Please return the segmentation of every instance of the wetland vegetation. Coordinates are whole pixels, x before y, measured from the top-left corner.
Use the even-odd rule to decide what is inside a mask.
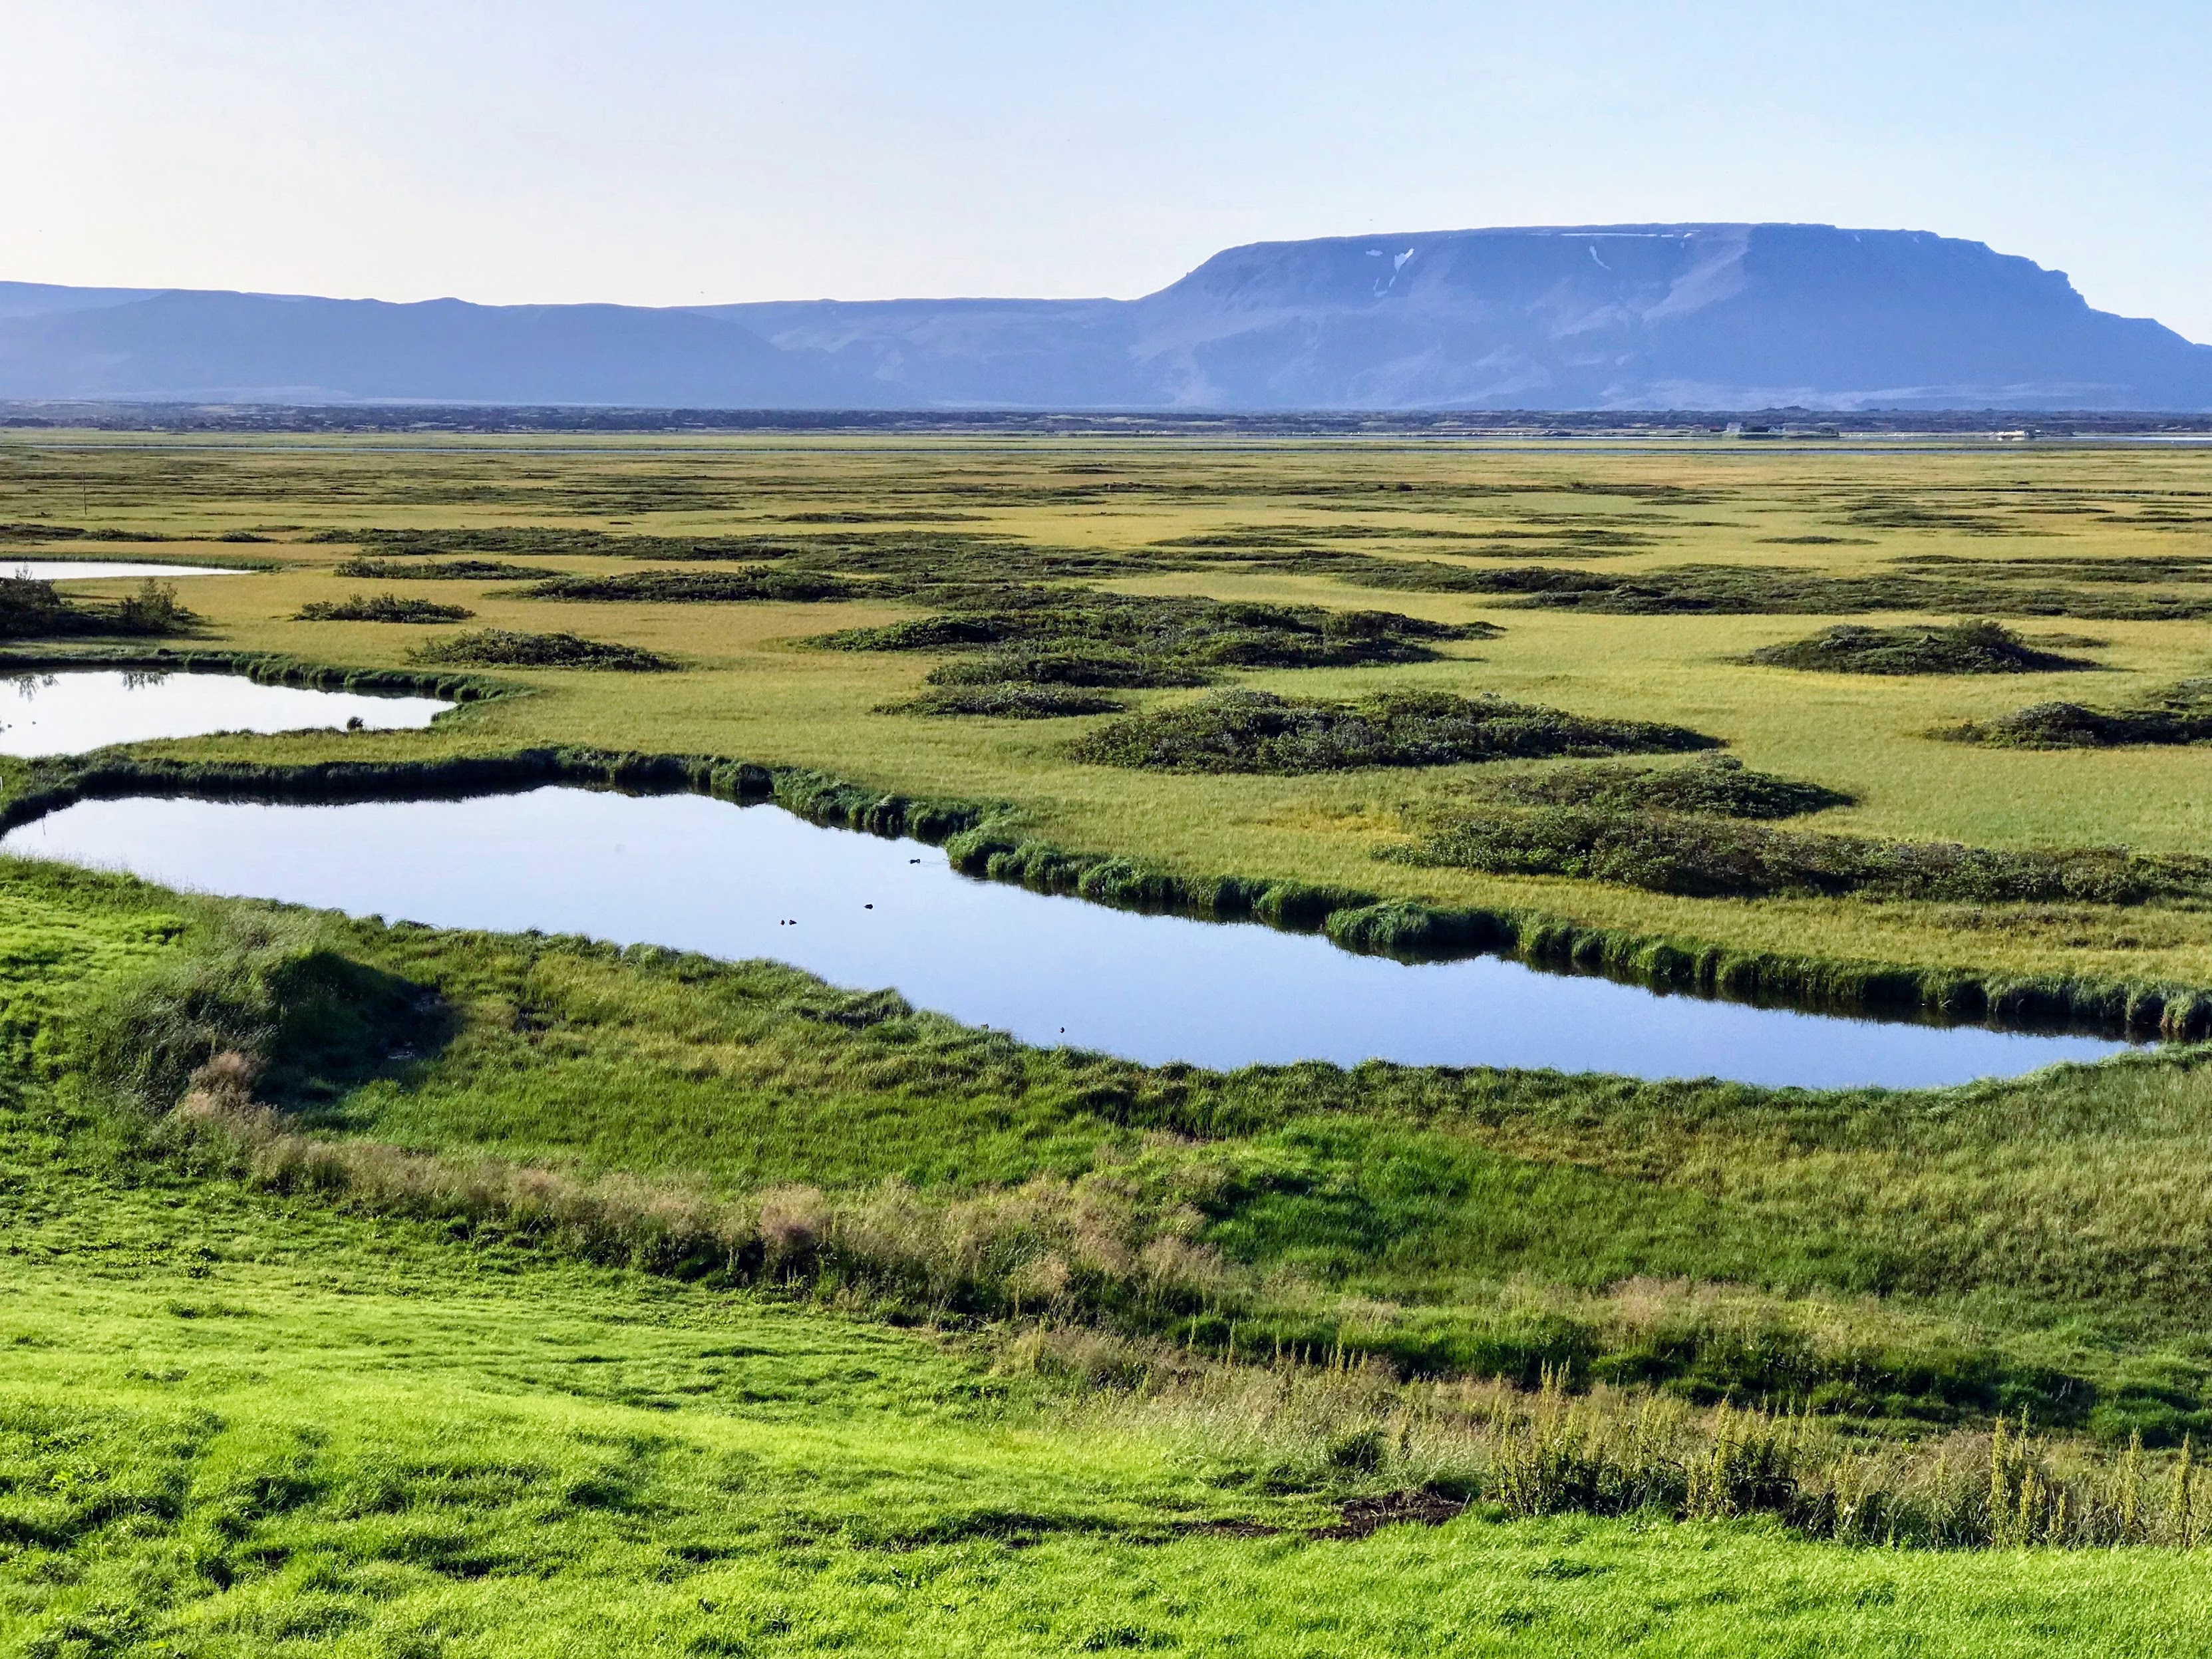
[[[1255,690],[1230,690],[1131,717],[1089,732],[1072,750],[1077,759],[1099,764],[1182,771],[1296,774],[1373,767],[1420,767],[1502,760],[1679,751],[1717,747],[1717,740],[1686,728],[1647,722],[1594,720],[1546,707],[1436,692],[1385,692],[1348,702],[1289,697]]]
[[[2072,672],[2097,667],[2094,661],[2042,648],[1999,623],[1969,622],[1948,626],[1877,628],[1846,624],[1832,627],[1810,638],[1755,649],[1746,660],[1761,665],[1835,672],[1890,675],[2012,673]]]
[[[569,667],[634,672],[664,672],[680,665],[664,655],[634,646],[583,638],[567,633],[533,633],[502,629],[483,629],[443,636],[416,647],[410,654],[412,661],[426,664],[558,668]]]
[[[2202,1630],[2205,1340],[2207,1060],[2194,1046],[1945,1091],[1796,1091],[1538,1073],[1309,1065],[1217,1073],[1033,1047],[771,964],[318,917],[15,861],[0,866],[0,1190],[11,1249],[0,1373],[0,1642],[35,1651],[939,1651],[1344,1648],[1388,1626],[1410,1648],[1577,1653],[1661,1628],[1683,1650],[2171,1652]],[[587,750],[632,781],[696,774],[862,826],[927,830],[963,869],[1118,901],[1283,917],[1377,950],[1479,943],[1544,961],[1835,1003],[2101,1013],[2139,1029],[2201,1032],[2212,966],[2198,757],[2212,587],[2201,453],[2037,445],[1990,452],[1113,441],[422,441],[168,447],[12,433],[0,449],[9,547],[254,540],[267,561],[149,626],[123,583],[1,596],[46,655],[161,654],[160,633],[280,672],[439,677],[401,630],[297,622],[386,560],[468,589],[483,633],[431,641],[510,690],[416,732],[198,737],[77,762],[0,767],[7,805],[140,787],[350,792],[553,776]],[[1110,698],[1138,732],[1237,708],[1317,709],[1312,768],[1095,765],[1050,721],[887,719],[884,705],[944,695]],[[2024,709],[2019,682],[1985,672],[1784,673],[1752,661],[1854,617],[1906,659],[1981,618],[2094,618],[2098,678]],[[1560,721],[1724,741],[1729,757],[1644,763],[1428,743],[1491,699]],[[1383,764],[1395,711],[1419,709],[1416,765]],[[688,672],[599,675],[586,645]]]
[[[369,597],[356,592],[342,599],[309,602],[295,614],[295,620],[318,622],[362,622],[422,624],[447,623],[469,619],[476,614],[467,607],[386,592]]]

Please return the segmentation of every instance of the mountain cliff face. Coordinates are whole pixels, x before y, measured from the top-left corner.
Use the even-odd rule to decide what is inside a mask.
[[[1922,234],[1789,225],[1708,224],[1475,230],[1252,245],[1222,252],[1170,287],[1133,301],[986,300],[778,302],[669,310],[599,306],[483,307],[447,300],[413,306],[230,294],[45,289],[0,283],[0,397],[588,403],[705,407],[954,407],[1324,409],[1970,408],[2212,410],[2212,353],[2155,323],[2093,311],[2061,274],[1974,243]]]

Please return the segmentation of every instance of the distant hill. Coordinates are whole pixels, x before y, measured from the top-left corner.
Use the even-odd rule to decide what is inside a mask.
[[[82,289],[0,283],[0,398],[320,402],[388,400],[713,407],[1344,410],[1890,408],[2212,410],[2212,353],[2156,323],[2092,310],[2062,274],[1974,243],[1925,234],[1773,223],[1482,229],[1250,245],[1218,253],[1176,283],[1136,301],[926,300],[771,302],[676,309],[604,306],[482,307],[449,299],[411,305],[216,292]]]

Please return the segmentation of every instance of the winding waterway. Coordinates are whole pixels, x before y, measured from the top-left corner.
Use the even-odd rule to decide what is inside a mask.
[[[308,806],[165,798],[82,802],[7,835],[0,850],[125,869],[173,886],[276,899],[445,927],[575,933],[738,958],[775,957],[852,988],[896,988],[915,1004],[1042,1044],[1073,1044],[1148,1062],[1182,1060],[1217,1067],[1310,1060],[1533,1067],[1814,1086],[1942,1085],[2103,1056],[2125,1045],[2092,1037],[1863,1020],[1760,1008],[1548,972],[1494,958],[1413,965],[1343,952],[1317,936],[1121,910],[963,877],[930,845],[815,826],[773,806],[550,787],[479,799]]]

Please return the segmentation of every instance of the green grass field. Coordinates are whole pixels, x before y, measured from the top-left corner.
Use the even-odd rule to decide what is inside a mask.
[[[774,965],[319,918],[1,860],[0,1645],[28,1654],[697,1652],[2058,1653],[2193,1651],[2209,1608],[2197,1456],[2212,1424],[2210,1075],[2197,1047],[1941,1091],[1820,1093],[1533,1073],[1305,1066],[1212,1074],[1033,1048]],[[430,760],[556,743],[812,769],[875,791],[992,805],[1000,830],[1188,874],[1291,879],[1797,957],[2212,991],[2212,921],[2185,882],[2138,902],[1710,896],[1377,858],[1510,800],[1581,799],[1597,763],[1583,757],[1269,774],[1084,764],[1069,750],[1109,720],[882,714],[981,648],[818,650],[811,636],[986,612],[1039,581],[1084,642],[1021,672],[1109,675],[1111,698],[1156,713],[1240,688],[1326,701],[1437,691],[1707,733],[1817,806],[1819,834],[2188,860],[2205,848],[2203,750],[2184,744],[2045,750],[1956,743],[1933,732],[2052,700],[2124,709],[2205,672],[2212,464],[2187,451],[1520,447],[1052,441],[150,441],[20,433],[0,443],[0,538],[23,557],[115,556],[83,528],[157,536],[127,556],[238,557],[252,574],[177,584],[199,622],[167,645],[383,670],[467,630],[571,635],[675,660],[678,672],[500,665],[475,672],[528,692],[465,704],[428,732],[214,738],[138,746],[143,761]],[[1757,609],[1786,577],[1796,594],[1870,591],[1958,610],[1848,611],[1882,628],[1992,617],[2092,669],[1925,675],[1825,672],[1743,661],[1845,615]],[[300,620],[303,609],[386,591],[339,564],[427,558],[463,556],[580,576],[779,568],[854,599],[532,598],[502,574],[396,579],[401,596],[474,613],[447,623]],[[1173,618],[1099,594],[1398,612],[1463,632],[1362,666],[1240,666]],[[1458,589],[1529,565],[1639,583],[1625,613]],[[1692,836],[1712,787],[1655,792],[1605,796]],[[1684,566],[1726,606],[1673,615]],[[1287,661],[1276,622],[1250,647]]]

